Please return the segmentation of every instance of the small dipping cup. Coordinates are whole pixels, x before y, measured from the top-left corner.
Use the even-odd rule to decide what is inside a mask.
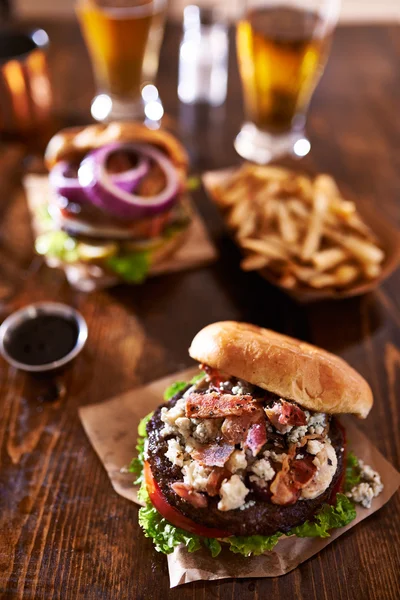
[[[88,332],[86,321],[80,313],[70,306],[59,303],[47,302],[42,302],[29,305],[11,314],[0,326],[0,352],[9,364],[21,370],[36,373],[44,373],[58,369],[68,364],[78,355],[86,343]]]

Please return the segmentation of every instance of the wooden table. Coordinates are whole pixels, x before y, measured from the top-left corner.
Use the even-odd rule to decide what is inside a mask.
[[[398,493],[382,510],[346,534],[320,554],[282,578],[195,583],[169,591],[166,557],[156,553],[137,525],[137,507],[116,495],[79,422],[77,407],[104,399],[190,365],[187,349],[194,334],[207,323],[221,319],[243,319],[314,342],[344,357],[370,381],[376,401],[369,419],[359,426],[395,466],[400,469],[400,301],[399,296],[400,270],[376,292],[362,298],[305,307],[298,306],[254,274],[240,273],[237,251],[227,237],[217,212],[201,191],[195,197],[222,257],[213,267],[150,280],[144,287],[121,287],[88,296],[69,289],[61,273],[47,268],[34,257],[26,204],[18,183],[18,149],[3,148],[0,163],[1,216],[0,261],[0,306],[2,318],[17,307],[38,300],[62,300],[78,308],[88,321],[90,334],[87,348],[63,377],[64,395],[53,403],[48,383],[35,380],[0,363],[0,598],[51,599],[224,599],[394,599],[400,598],[400,498]],[[378,203],[385,214],[400,226],[400,121],[398,114],[400,95],[400,39],[398,26],[340,28],[337,33],[330,62],[313,100],[308,128],[313,147],[307,164],[329,172],[368,202]],[[179,106],[176,96],[178,27],[169,25],[161,60],[159,85],[168,115],[174,118],[190,152],[194,172],[231,165],[239,161],[231,144],[242,118],[239,82],[232,52],[227,106],[210,111]],[[66,121],[85,121],[93,89],[89,63],[76,24],[43,23],[53,40],[51,55],[57,109]]]

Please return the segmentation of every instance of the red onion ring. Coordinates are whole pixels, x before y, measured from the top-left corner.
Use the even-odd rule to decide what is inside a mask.
[[[71,170],[71,165],[66,161],[59,161],[51,170],[49,174],[49,179],[51,187],[55,190],[56,194],[67,199],[70,202],[81,204],[90,201],[85,191],[79,182],[78,177],[71,176],[67,173]],[[149,171],[149,160],[140,154],[137,166],[129,170],[114,174],[110,176],[111,179],[116,186],[122,190],[129,193],[135,190],[143,178]]]
[[[124,143],[126,144],[114,143],[92,151],[84,158],[78,171],[78,180],[91,202],[106,212],[122,218],[145,218],[162,212],[173,204],[179,188],[179,180],[175,168],[169,159],[159,151],[147,145]],[[161,168],[166,178],[166,186],[160,193],[150,197],[139,196],[120,189],[115,183],[107,172],[105,166],[109,155],[116,150],[128,150],[152,160]]]

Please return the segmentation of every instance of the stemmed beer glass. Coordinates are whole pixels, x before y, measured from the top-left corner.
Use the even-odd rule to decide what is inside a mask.
[[[313,92],[322,74],[328,56],[333,30],[338,17],[341,0],[244,0],[242,15],[237,26],[237,53],[245,106],[245,122],[235,141],[235,148],[242,157],[263,164],[283,154],[293,153],[303,157],[310,150],[310,144],[305,135],[306,112]]]
[[[121,119],[145,119],[146,103],[149,99],[142,94],[143,87],[147,84],[151,86],[150,93],[156,101],[159,95],[153,84],[157,73],[160,49],[164,28],[167,0],[78,0],[76,10],[81,27],[92,61],[98,92],[97,98],[92,105],[92,115],[100,120]]]

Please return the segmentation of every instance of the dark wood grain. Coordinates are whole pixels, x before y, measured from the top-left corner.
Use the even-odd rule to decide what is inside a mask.
[[[42,299],[66,301],[79,309],[88,321],[90,334],[86,350],[59,378],[60,398],[49,403],[49,382],[29,377],[0,362],[0,597],[35,599],[203,599],[207,598],[253,600],[270,597],[279,600],[398,599],[400,595],[400,501],[398,493],[389,504],[293,572],[282,578],[195,583],[169,591],[166,558],[156,553],[137,525],[137,507],[115,494],[80,425],[76,409],[83,404],[96,402],[191,364],[186,351],[193,336],[203,325],[218,319],[243,319],[309,340],[343,356],[370,381],[376,400],[370,417],[359,425],[395,467],[400,468],[400,272],[392,276],[377,292],[358,299],[300,307],[254,274],[243,274],[238,267],[239,254],[226,235],[216,210],[201,191],[196,193],[196,199],[222,257],[213,267],[154,279],[139,288],[122,287],[88,296],[70,290],[60,272],[48,270],[33,254],[29,220],[23,194],[14,175],[18,173],[21,158],[15,148],[3,147],[0,157],[0,317],[29,302]],[[398,26],[340,28],[336,36],[329,65],[313,99],[308,126],[313,151],[305,164],[332,174],[367,203],[379,204],[383,213],[400,227],[400,123],[398,112],[400,97],[400,50]],[[242,120],[240,88],[232,50],[228,99],[223,109],[179,106],[176,96],[177,54],[180,33],[177,25],[168,27],[161,61],[159,85],[168,115],[189,149],[194,172],[231,165],[239,162],[231,144]],[[76,24],[43,23],[53,40],[50,56],[57,114],[62,122],[83,122],[88,119],[88,106],[94,90],[89,62]]]

